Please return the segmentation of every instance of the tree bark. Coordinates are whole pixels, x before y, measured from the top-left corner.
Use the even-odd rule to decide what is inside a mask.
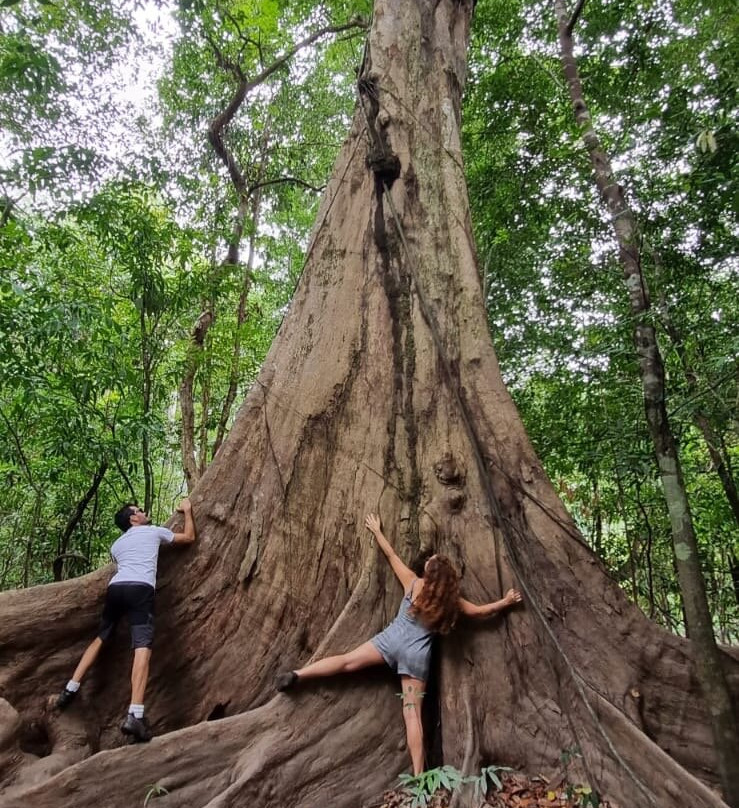
[[[634,338],[643,390],[645,411],[658,465],[671,525],[677,572],[686,616],[686,630],[693,644],[702,693],[712,719],[711,724],[722,785],[728,803],[739,806],[739,724],[724,670],[722,655],[716,644],[698,552],[698,548],[678,452],[667,414],[664,369],[655,330],[649,318],[650,300],[641,265],[636,217],[626,201],[623,189],[615,178],[609,157],[602,147],[593,126],[583,92],[573,46],[572,30],[582,7],[581,2],[570,19],[563,0],[554,0],[558,29],[561,59],[577,123],[593,166],[596,185],[611,217],[634,322]]]
[[[493,761],[537,772],[557,769],[563,749],[581,748],[590,784],[625,806],[716,807],[715,764],[707,712],[699,699],[690,645],[649,622],[623,595],[582,540],[541,468],[501,378],[487,329],[461,160],[459,120],[472,0],[379,0],[359,80],[362,98],[321,207],[296,296],[228,438],[192,493],[199,540],[193,547],[161,558],[157,632],[147,710],[158,736],[147,746],[120,749],[118,727],[127,698],[128,656],[122,645],[110,649],[70,710],[58,716],[40,711],[38,695],[63,684],[96,623],[108,569],[50,587],[0,594],[0,690],[5,698],[4,808],[140,805],[152,783],[167,788],[157,806],[352,808],[375,799],[407,765],[396,676],[382,668],[313,683],[277,696],[270,685],[275,672],[333,652],[346,651],[374,635],[395,612],[402,593],[363,525],[365,512],[378,509],[398,552],[409,561],[424,548],[447,553],[462,569],[464,595],[478,602],[493,600],[514,583],[525,591],[526,607],[480,627],[463,626],[441,642],[428,744],[446,762],[472,772]],[[51,755],[28,766],[16,714],[46,732]],[[726,657],[732,687],[739,685],[739,661]],[[32,785],[42,763],[57,775]]]

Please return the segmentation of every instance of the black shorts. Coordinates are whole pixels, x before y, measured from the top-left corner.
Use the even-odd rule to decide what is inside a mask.
[[[154,633],[154,603],[155,589],[146,583],[116,583],[108,586],[103,609],[98,636],[103,641],[109,639],[121,617],[125,615],[129,624],[133,648],[148,648],[152,645]]]

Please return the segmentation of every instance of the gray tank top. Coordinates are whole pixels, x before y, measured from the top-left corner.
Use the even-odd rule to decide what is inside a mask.
[[[434,632],[426,626],[411,613],[413,594],[417,579],[414,579],[409,592],[402,600],[396,617],[382,632],[373,638],[372,642],[379,651],[388,665],[399,673],[409,675],[425,681],[428,675],[430,656]]]
[[[416,645],[420,642],[432,637],[434,632],[422,623],[411,611],[413,600],[414,589],[418,579],[414,579],[412,583],[409,591],[403,598],[400,604],[398,612],[395,618],[388,628],[395,627],[399,637],[409,645]]]

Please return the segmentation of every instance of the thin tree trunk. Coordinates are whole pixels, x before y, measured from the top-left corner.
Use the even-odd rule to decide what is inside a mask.
[[[43,489],[36,481],[29,461],[24,451],[20,436],[14,425],[1,408],[0,415],[12,437],[15,445],[19,460],[30,486],[34,492],[34,505],[32,521],[26,537],[22,581],[24,587],[28,587],[30,579],[30,573],[32,561],[34,539],[39,526],[44,496]]]
[[[201,414],[198,453],[198,478],[201,477],[207,468],[209,460],[209,433],[210,411],[210,402],[212,371],[212,365],[210,353],[206,351],[204,355],[204,361],[201,367],[202,369],[200,388],[201,397],[200,406]]]
[[[181,414],[181,453],[184,473],[188,492],[192,491],[195,484],[200,477],[195,449],[195,424],[194,387],[195,377],[201,361],[206,334],[213,320],[213,305],[208,305],[203,310],[194,326],[187,352],[184,371],[178,392]]]
[[[94,530],[97,518],[99,505],[99,488],[95,493],[93,500],[93,505],[92,512],[88,527],[85,553],[86,557],[92,562],[92,552],[93,530]]]
[[[721,442],[708,417],[698,409],[694,409],[693,414],[694,420],[703,438],[711,458],[712,464],[721,481],[724,492],[737,525],[739,527],[739,492],[725,458],[720,449]]]
[[[41,516],[43,504],[43,495],[41,491],[37,490],[34,497],[33,517],[26,538],[22,581],[25,588],[29,586],[34,547],[34,541],[37,537],[41,522]]]
[[[142,295],[142,304],[140,314],[141,349],[142,369],[142,398],[144,425],[141,442],[142,462],[144,481],[144,504],[143,508],[146,513],[151,513],[154,497],[154,486],[150,444],[149,427],[148,421],[151,410],[152,378],[152,368],[149,341],[149,336],[146,319],[146,311]]]
[[[593,533],[594,549],[599,558],[603,559],[603,521],[602,510],[600,500],[600,494],[597,474],[594,474],[591,479],[592,487],[593,517]]]
[[[707,416],[698,410],[693,410],[693,419],[702,435],[712,461],[713,466],[721,481],[724,492],[738,526],[739,524],[739,494],[729,465],[720,449],[720,439],[716,434]],[[729,567],[729,572],[732,582],[735,600],[739,605],[739,562],[731,544],[728,548],[727,558]]]
[[[228,389],[222,405],[216,436],[212,448],[212,457],[215,457],[225,438],[232,409],[238,389],[239,374],[241,362],[241,328],[246,320],[247,302],[248,296],[251,286],[251,270],[253,250],[252,246],[256,237],[252,235],[250,239],[249,258],[244,272],[237,313]]]
[[[643,543],[645,556],[649,610],[648,614],[651,620],[655,617],[656,601],[654,583],[654,578],[653,557],[652,553],[654,542],[654,534],[648,514],[641,498],[641,487],[637,481],[636,490],[636,496],[637,506],[641,512],[646,533],[646,539]]]
[[[100,464],[94,475],[92,483],[77,504],[64,529],[59,539],[57,549],[57,559],[69,555],[69,540],[82,519],[89,504],[95,497],[108,467],[108,462],[104,459]],[[62,580],[63,562],[59,563],[55,560],[53,565],[54,581]]]
[[[225,437],[233,404],[237,395],[241,360],[241,330],[246,319],[248,294],[251,288],[252,276],[256,252],[256,232],[259,224],[261,203],[262,199],[261,188],[257,188],[253,193],[251,214],[253,223],[252,233],[249,238],[247,259],[245,267],[237,312],[235,333],[228,388],[220,414],[216,437],[213,446],[212,455],[214,458]],[[262,153],[266,156],[266,147]]]
[[[610,214],[619,248],[619,254],[634,322],[634,337],[643,389],[645,410],[670,518],[677,570],[686,614],[688,635],[693,643],[703,695],[711,715],[715,746],[719,757],[722,784],[729,804],[739,806],[739,726],[725,676],[721,654],[717,648],[701,570],[696,539],[677,449],[666,410],[664,370],[654,328],[649,319],[650,300],[641,268],[636,218],[626,201],[623,189],[615,179],[610,161],[594,129],[584,96],[574,53],[572,32],[583,4],[579,3],[571,19],[562,0],[554,0],[562,62],[577,123],[593,166],[596,183],[602,199]]]
[[[739,527],[739,493],[732,472],[728,454],[724,451],[721,436],[716,433],[707,415],[696,405],[691,407],[691,412],[694,422],[702,435],[714,467],[721,481],[723,489],[736,523]],[[685,344],[672,319],[664,294],[660,293],[660,302],[659,306],[661,321],[678,356],[687,383],[688,395],[692,405],[699,397],[698,377],[686,352]],[[651,250],[658,273],[661,269],[662,259],[658,251]]]
[[[630,515],[627,509],[626,505],[624,488],[620,473],[616,463],[615,475],[618,493],[617,501],[624,527],[624,534],[629,547],[628,573],[631,588],[632,602],[639,605],[639,588],[637,579],[638,561],[640,546],[639,533],[636,527],[629,527],[630,519]]]

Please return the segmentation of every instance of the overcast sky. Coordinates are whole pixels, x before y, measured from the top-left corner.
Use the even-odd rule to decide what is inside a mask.
[[[132,155],[146,155],[153,146],[136,123],[139,117],[145,118],[150,126],[156,126],[160,119],[157,110],[157,81],[168,63],[177,29],[174,13],[176,4],[170,0],[149,0],[130,13],[142,41],[131,45],[110,70],[100,73],[88,70],[74,59],[75,50],[50,44],[61,63],[65,79],[76,87],[65,99],[78,121],[72,124],[64,116],[55,127],[42,126],[37,136],[18,140],[0,128],[0,168],[7,168],[20,159],[23,151],[39,146],[70,147],[85,147],[111,160],[105,175],[79,181],[77,177],[69,183],[54,183],[55,190],[71,190],[74,197],[85,196],[115,171],[112,164],[117,160],[127,164]],[[20,209],[30,213],[33,209],[57,207],[65,202],[41,190],[32,200],[23,180],[18,188],[7,185],[0,190],[19,202]]]

